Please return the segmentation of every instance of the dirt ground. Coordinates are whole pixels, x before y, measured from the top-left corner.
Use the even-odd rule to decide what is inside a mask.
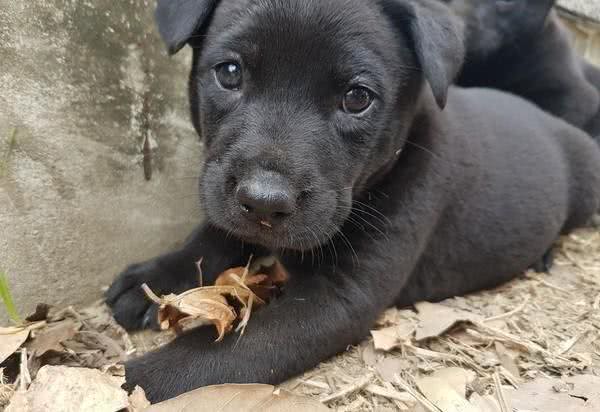
[[[527,273],[512,282],[494,290],[456,298],[437,304],[420,304],[414,309],[389,309],[375,326],[372,338],[281,386],[295,394],[312,397],[339,411],[395,411],[472,412],[541,411],[600,411],[600,273],[600,228],[579,230],[563,239],[556,245],[554,265],[549,273]],[[38,335],[24,345],[29,351],[28,366],[33,377],[42,364],[92,367],[107,371],[107,367],[129,356],[138,356],[172,339],[172,333],[144,332],[129,336],[112,321],[105,307],[98,305],[85,309],[64,309],[48,317],[47,323],[58,322],[61,337],[54,340]],[[8,378],[0,382],[0,411],[20,382],[10,378],[11,357],[4,364]],[[12,366],[18,365],[18,352],[13,355]]]

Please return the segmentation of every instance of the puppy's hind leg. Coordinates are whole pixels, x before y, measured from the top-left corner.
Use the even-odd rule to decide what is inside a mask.
[[[548,249],[541,258],[530,267],[537,273],[549,273],[552,268],[554,264],[554,252],[553,248]]]

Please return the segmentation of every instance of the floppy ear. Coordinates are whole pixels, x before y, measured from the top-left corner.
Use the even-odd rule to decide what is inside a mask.
[[[191,39],[194,34],[200,33],[205,29],[212,14],[219,0],[158,0],[155,16],[160,34],[166,44],[170,54],[176,54]]]
[[[426,0],[384,0],[382,4],[385,12],[391,19],[394,25],[408,37],[424,75],[430,86],[439,108],[444,108],[446,103],[448,88],[455,79],[463,64],[465,52],[462,24],[452,13],[447,6],[438,1]]]

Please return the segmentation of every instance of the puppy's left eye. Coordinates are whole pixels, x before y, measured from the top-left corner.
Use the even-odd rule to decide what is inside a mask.
[[[224,88],[230,90],[236,91],[240,89],[243,81],[242,70],[241,66],[237,63],[233,62],[227,62],[217,65],[215,68],[215,75],[218,83]]]
[[[342,106],[343,110],[347,113],[352,114],[359,114],[363,112],[368,109],[371,105],[374,99],[373,93],[368,89],[364,87],[355,87],[346,92],[343,99]]]

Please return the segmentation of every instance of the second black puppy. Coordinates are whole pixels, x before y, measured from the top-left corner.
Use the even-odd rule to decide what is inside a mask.
[[[584,71],[586,78],[596,89],[600,96],[600,68],[596,66],[584,61]],[[599,111],[585,127],[586,131],[596,138],[600,143],[600,108]]]
[[[447,3],[464,19],[466,32],[467,53],[465,65],[457,81],[458,85],[466,87],[490,87],[510,92],[530,100],[543,109],[590,133],[600,141],[600,97],[598,86],[593,85],[593,78],[599,75],[598,70],[587,63],[575,53],[567,32],[552,9],[557,0],[529,0],[517,1],[495,0],[442,0]]]
[[[422,300],[434,301],[493,286],[513,278],[541,258],[560,234],[586,222],[600,204],[600,151],[584,133],[521,99],[495,91],[448,89],[462,62],[462,40],[449,11],[439,2],[400,0],[196,0],[159,0],[158,25],[172,53],[189,43],[195,48],[190,86],[193,119],[206,144],[206,159],[199,191],[207,216],[182,249],[127,268],[112,285],[106,298],[119,322],[130,330],[148,326],[154,313],[139,286],[146,282],[157,293],[178,292],[197,285],[196,261],[203,256],[205,284],[226,268],[245,264],[250,254],[277,253],[291,275],[281,296],[254,314],[242,338],[233,333],[216,345],[214,330],[204,328],[180,337],[164,348],[126,363],[127,386],[141,385],[152,401],[162,400],[201,386],[229,382],[279,383],[314,366],[366,337],[379,314],[391,304],[406,305]]]

